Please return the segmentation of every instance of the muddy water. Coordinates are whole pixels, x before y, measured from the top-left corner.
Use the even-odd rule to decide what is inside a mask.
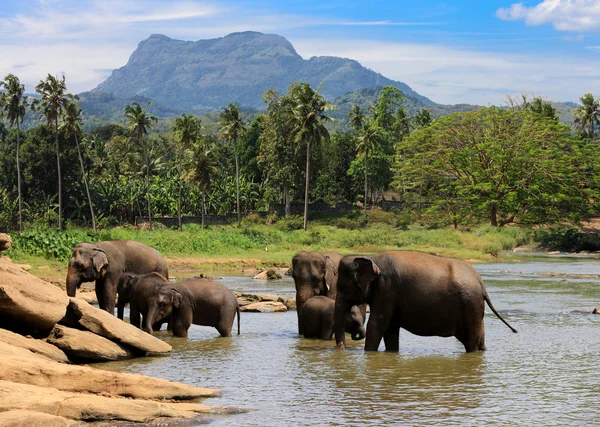
[[[600,280],[593,277],[600,272],[600,259],[521,257],[507,262],[475,265],[485,282],[493,303],[520,332],[514,335],[491,313],[486,314],[486,340],[488,352],[464,355],[462,346],[453,338],[423,338],[401,331],[400,354],[363,353],[362,342],[351,342],[346,352],[335,351],[333,342],[299,339],[296,333],[296,313],[268,314],[242,313],[242,334],[229,339],[218,338],[215,329],[192,326],[189,339],[176,339],[163,332],[158,334],[174,347],[171,357],[151,358],[102,365],[109,369],[145,374],[223,390],[223,397],[208,402],[213,405],[233,405],[256,410],[249,413],[215,420],[213,425],[241,426],[366,425],[378,426],[387,425],[588,425],[600,423],[600,316],[573,312],[600,306]],[[226,277],[224,283],[233,289],[293,295],[293,282],[289,278],[275,282],[259,282],[239,277]]]

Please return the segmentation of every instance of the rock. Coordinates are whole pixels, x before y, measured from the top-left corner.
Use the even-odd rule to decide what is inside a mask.
[[[4,233],[0,233],[0,252],[9,249],[13,244],[12,239],[9,234]]]
[[[68,322],[76,321],[78,325],[93,333],[120,343],[146,352],[159,353],[166,353],[171,351],[170,345],[128,323],[126,323],[105,311],[94,307],[82,300],[77,298],[70,298],[70,302],[68,308]]]
[[[0,258],[0,313],[17,321],[17,324],[23,323],[32,329],[50,329],[65,316],[66,310],[69,303],[69,298],[61,289],[30,274],[8,261]]]
[[[280,302],[267,301],[263,302],[257,302],[253,303],[240,307],[240,311],[249,312],[274,313],[272,312],[283,312],[287,311],[286,306]]]
[[[27,338],[23,336],[4,329],[0,329],[0,341],[15,346],[27,349],[34,353],[38,354],[61,363],[69,363],[69,360],[65,353],[57,347],[42,340]]]
[[[77,298],[78,298],[85,301],[89,304],[98,304],[98,300],[95,292],[78,292],[77,294]]]
[[[558,251],[551,251],[546,254],[550,255],[558,255],[562,252]]]
[[[41,412],[76,420],[100,422],[114,420],[146,423],[160,417],[177,418],[196,418],[198,413],[231,413],[231,409],[223,408],[216,408],[198,405],[167,403],[148,400],[126,399],[118,397],[108,397],[86,394],[66,392],[55,389],[23,384],[0,380],[0,412],[22,410]]]
[[[282,275],[276,271],[271,269],[262,272],[254,276],[253,279],[262,280],[271,280],[282,279]]]
[[[600,306],[599,306],[595,308],[594,308],[592,312],[592,314],[600,314]]]
[[[0,425],[4,427],[29,427],[33,426],[54,427],[65,427],[74,426],[77,424],[74,420],[70,420],[66,418],[49,414],[24,410],[14,410],[0,413]]]
[[[111,361],[132,358],[137,356],[133,351],[107,339],[90,332],[70,328],[60,325],[56,325],[47,339],[48,342],[58,347],[66,353],[70,359],[79,359],[89,361]]]
[[[0,341],[0,356],[5,357],[11,356],[20,358],[22,360],[40,359],[50,361],[47,357],[42,355],[38,353],[34,353],[27,349],[20,347],[14,346],[10,344]]]
[[[278,301],[285,305],[288,310],[297,310],[296,302],[296,298],[294,297],[279,297]]]
[[[24,271],[28,271],[31,270],[32,266],[27,264],[15,264],[15,266],[16,266],[24,270]]]
[[[25,349],[18,349],[13,351],[6,345],[0,348],[0,378],[9,381],[43,387],[51,387],[63,391],[113,395],[141,399],[154,399],[187,400],[219,396],[220,392],[216,390],[190,386],[161,379],[157,379],[140,375],[107,371],[86,366],[68,365],[62,364],[37,356]],[[29,356],[24,352],[29,352]]]
[[[269,294],[256,294],[256,297],[258,297],[259,301],[271,301],[275,302],[279,301],[280,296]]]

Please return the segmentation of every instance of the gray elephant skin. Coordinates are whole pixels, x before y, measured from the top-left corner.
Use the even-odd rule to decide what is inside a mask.
[[[518,332],[500,316],[493,306],[478,273],[467,263],[454,259],[440,257],[420,252],[406,251],[389,251],[373,256],[346,256],[340,261],[339,268],[338,289],[335,310],[335,333],[337,348],[345,349],[344,318],[352,306],[367,302],[370,306],[370,315],[366,332],[365,351],[377,351],[383,337],[386,351],[399,351],[399,329],[403,328],[416,335],[427,336],[456,337],[464,346],[466,352],[485,351],[484,314],[486,302],[495,315],[514,332]]]
[[[331,340],[334,332],[334,318],[335,302],[329,298],[322,296],[315,296],[308,299],[303,306],[299,317],[299,321],[302,326],[304,338],[317,338],[325,340]],[[365,338],[364,318],[359,307],[353,305],[345,318],[345,332],[350,334],[353,340],[361,340]]]
[[[335,301],[337,290],[338,273],[337,271],[342,255],[332,252],[323,254],[316,252],[300,252],[292,258],[292,275],[295,283],[296,293],[296,301],[298,320],[298,331],[300,335],[304,335],[300,321],[300,314],[304,304],[312,297],[317,296],[325,296]]]
[[[126,304],[130,303],[130,323],[141,330],[141,322],[145,320],[148,313],[148,300],[153,294],[157,292],[157,288],[161,288],[172,283],[166,278],[158,273],[154,272],[142,275],[137,275],[129,273],[122,274],[117,288],[118,297],[117,306],[118,319],[123,320],[124,314],[124,308]],[[158,322],[151,327],[155,331],[160,330],[162,323],[167,322],[171,319],[167,319]]]
[[[192,324],[215,327],[222,337],[230,337],[234,319],[237,313],[238,336],[240,332],[240,312],[239,305],[235,296],[227,287],[206,279],[195,279],[183,281],[172,285],[165,280],[164,286],[155,286],[147,300],[148,310],[144,320],[142,329],[149,333],[153,333],[153,325],[170,318],[173,335],[179,337],[187,337],[189,328]]]
[[[67,294],[71,297],[76,296],[76,290],[85,282],[95,281],[95,290],[100,308],[113,314],[116,300],[117,288],[121,275],[127,273],[142,274],[156,272],[168,279],[168,268],[162,255],[156,250],[139,242],[127,240],[120,240],[116,241],[104,241],[96,243],[80,243],[75,246],[69,261],[66,282]]]

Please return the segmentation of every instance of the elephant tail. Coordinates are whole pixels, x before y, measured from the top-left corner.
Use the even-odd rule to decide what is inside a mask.
[[[238,303],[237,310],[237,321],[238,331],[238,335],[240,335],[240,308]]]
[[[518,331],[511,326],[496,310],[493,305],[487,293],[484,288],[484,290],[483,295],[486,302],[495,315],[507,326],[508,326],[513,333],[518,333]]]

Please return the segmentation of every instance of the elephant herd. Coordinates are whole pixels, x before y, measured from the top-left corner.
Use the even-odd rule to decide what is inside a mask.
[[[292,275],[295,283],[299,334],[307,338],[331,339],[335,335],[337,349],[345,349],[346,332],[355,340],[365,339],[365,351],[377,351],[383,338],[386,351],[399,351],[399,328],[421,336],[457,337],[467,352],[485,351],[484,312],[486,302],[498,318],[516,333],[515,329],[504,320],[493,306],[478,273],[468,264],[459,260],[411,251],[388,251],[372,256],[355,255],[345,256],[335,253],[300,252],[292,259]],[[100,308],[112,313],[117,304],[119,318],[123,319],[125,304],[130,303],[130,322],[150,334],[167,322],[174,336],[186,337],[191,324],[215,327],[221,336],[230,336],[236,314],[238,336],[240,332],[240,310],[236,297],[227,287],[206,279],[194,279],[173,283],[169,281],[166,263],[159,251],[134,241],[106,241],[97,243],[81,243],[75,246],[69,263],[66,283],[68,296],[74,296],[83,282],[95,281],[95,290]],[[365,330],[367,305],[370,309],[369,321]]]

